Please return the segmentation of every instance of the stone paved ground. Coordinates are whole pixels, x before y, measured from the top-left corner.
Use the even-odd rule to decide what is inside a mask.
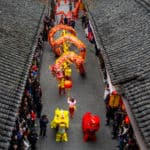
[[[86,73],[86,78],[82,79],[76,70],[74,65],[72,63],[73,73],[72,77],[73,81],[73,87],[71,93],[71,95],[77,99],[77,111],[75,112],[75,116],[70,122],[70,127],[68,131],[69,141],[65,143],[55,143],[55,131],[48,126],[47,133],[47,137],[43,138],[40,138],[37,144],[37,149],[40,150],[115,150],[117,145],[116,141],[111,139],[110,130],[109,128],[105,126],[105,112],[103,98],[104,87],[103,82],[103,78],[101,72],[99,63],[94,51],[93,45],[89,43],[85,36],[84,32],[81,26],[81,19],[76,24],[76,30],[78,34],[79,39],[81,39],[87,46],[87,55],[86,62],[85,66],[87,74]],[[50,65],[54,63],[55,59],[54,55],[48,43],[45,43],[45,47],[42,60],[40,76],[41,86],[43,93],[42,99],[43,101],[43,113],[48,115],[50,121],[52,120],[54,113],[55,108],[58,107],[65,109],[69,108],[66,101],[66,96],[59,96],[58,94],[57,83],[55,79],[51,74],[48,68]],[[90,111],[95,114],[98,114],[101,118],[101,126],[99,132],[97,132],[97,142],[86,142],[88,143],[83,142],[83,136],[81,128],[81,120],[82,116],[86,111]],[[60,6],[64,9],[68,8],[65,6]]]

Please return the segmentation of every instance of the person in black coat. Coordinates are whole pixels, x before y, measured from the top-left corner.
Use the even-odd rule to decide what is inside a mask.
[[[47,125],[49,121],[47,117],[47,115],[43,115],[40,119],[40,123],[39,121],[40,125],[40,136],[44,136],[42,137],[46,136],[46,133]]]
[[[38,138],[38,134],[33,130],[31,130],[28,136],[28,139],[30,143],[31,147],[32,150],[35,150],[36,149],[36,145]]]
[[[73,28],[75,28],[75,20],[71,19],[70,22],[70,26]]]
[[[65,15],[64,22],[65,23],[63,24],[68,25],[68,19]]]

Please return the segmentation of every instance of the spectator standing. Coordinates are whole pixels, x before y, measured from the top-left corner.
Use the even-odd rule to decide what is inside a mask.
[[[48,35],[49,29],[47,24],[46,26],[44,26],[43,32],[42,36],[43,34],[43,39],[42,37],[43,41],[47,41],[48,39]]]
[[[60,20],[59,24],[64,24],[64,18],[62,14]]]
[[[69,2],[69,10],[72,11],[72,4],[71,0]]]
[[[64,22],[65,23],[63,24],[68,25],[68,19],[65,15]]]
[[[73,28],[75,28],[75,20],[71,18],[70,22],[70,26]]]
[[[38,134],[33,130],[31,130],[29,134],[28,139],[30,143],[31,147],[31,150],[35,150],[36,149],[36,145],[38,138]]]
[[[82,27],[85,28],[86,28],[87,24],[87,19],[88,21],[87,15],[88,14],[84,13],[81,18],[82,22]]]
[[[26,135],[25,137],[24,135],[23,145],[24,143],[24,150],[29,150],[30,145],[28,140]]]
[[[42,107],[43,107],[41,100],[36,104],[37,117],[38,118],[42,117],[41,116]]]
[[[36,113],[32,110],[31,109],[31,114],[30,112],[32,123],[32,127],[34,127],[36,118],[37,117]]]
[[[40,122],[40,136],[41,136],[45,137],[46,135],[46,133],[47,125],[49,121],[47,115],[43,115],[40,119],[39,124]]]

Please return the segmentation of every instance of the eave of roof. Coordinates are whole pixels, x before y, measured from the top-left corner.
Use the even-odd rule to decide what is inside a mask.
[[[128,100],[131,111],[133,115],[138,126],[138,128],[148,148],[150,147],[150,128],[149,124],[150,116],[150,66],[150,50],[149,52],[150,44],[150,22],[149,7],[146,3],[142,4],[137,0],[111,0],[94,0],[92,5],[89,6],[89,11],[91,19],[95,29],[98,40],[102,45],[101,50],[104,57],[105,64],[111,78],[112,83],[120,87],[123,91],[124,97]],[[149,4],[149,0],[145,1]]]
[[[29,68],[31,64],[32,59],[35,48],[35,40],[40,23],[43,12],[45,8],[44,5],[36,1],[29,0],[23,1],[25,0],[11,0],[7,1],[5,0],[1,0],[0,3],[0,149],[8,149],[13,127],[14,127],[17,113],[19,105],[21,101],[25,86]]]

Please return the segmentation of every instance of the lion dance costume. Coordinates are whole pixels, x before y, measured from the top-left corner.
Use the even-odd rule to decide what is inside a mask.
[[[57,130],[56,137],[56,142],[67,142],[68,140],[68,136],[66,131],[69,127],[69,112],[66,110],[61,109],[57,108],[55,110],[55,114],[53,120],[51,122],[51,128],[55,128]]]
[[[82,120],[82,128],[84,136],[83,139],[85,142],[89,140],[96,141],[96,131],[98,131],[100,127],[100,120],[99,116],[95,115],[92,115],[91,112],[87,112],[83,115]]]

